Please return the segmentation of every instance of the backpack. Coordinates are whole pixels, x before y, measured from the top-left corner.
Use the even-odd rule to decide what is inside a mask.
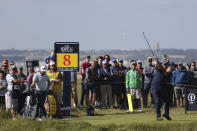
[[[86,113],[87,111],[87,116],[94,116],[94,108],[90,106],[88,108],[87,106]]]

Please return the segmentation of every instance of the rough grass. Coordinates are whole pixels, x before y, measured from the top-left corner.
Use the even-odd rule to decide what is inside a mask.
[[[72,110],[72,117],[59,120],[55,119],[51,120],[45,120],[41,122],[34,120],[24,119],[19,116],[17,121],[12,121],[10,114],[5,112],[4,110],[0,110],[0,131],[20,131],[24,130],[31,131],[44,131],[69,130],[76,131],[80,130],[85,131],[94,130],[103,131],[107,130],[111,131],[118,130],[116,131],[127,130],[131,130],[135,131],[139,130],[148,131],[156,130],[167,131],[165,130],[172,131],[193,131],[197,130],[197,123],[196,125],[197,117],[197,112],[188,112],[188,114],[184,114],[184,108],[174,108],[169,111],[171,115],[173,120],[169,121],[166,120],[158,122],[156,121],[154,109],[150,108],[146,108],[143,113],[133,112],[135,113],[125,113],[125,110],[118,110],[110,109],[106,110],[104,109],[95,111],[96,115],[97,116],[89,117],[86,116],[85,111],[79,112]]]
[[[106,110],[106,109],[95,110],[96,116],[91,117],[87,117],[84,109],[80,112],[73,110],[71,112],[72,117],[59,120],[55,119],[51,120],[45,120],[41,122],[34,120],[24,119],[19,116],[17,121],[12,121],[10,113],[6,113],[4,109],[0,108],[0,131],[60,131],[67,131],[69,130],[76,131],[122,131],[126,130],[130,131],[151,131],[155,130],[164,131],[197,131],[197,111],[192,112],[188,112],[188,114],[184,114],[184,108],[170,108],[170,114],[172,118],[172,121],[168,121],[166,120],[158,122],[156,120],[154,109],[150,108],[145,108],[143,113],[133,112],[135,113],[125,113],[125,110],[114,109],[110,109]],[[81,88],[79,83],[78,86],[78,95],[80,99],[80,94]]]

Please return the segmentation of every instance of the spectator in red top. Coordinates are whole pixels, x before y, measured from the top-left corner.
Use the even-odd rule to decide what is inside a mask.
[[[32,90],[30,89],[30,85],[32,84],[33,77],[35,73],[34,70],[34,68],[32,67],[28,67],[28,69],[29,75],[27,76],[28,90]]]
[[[90,67],[91,66],[90,61],[90,56],[88,56],[84,59],[86,60],[81,64],[81,69],[82,83],[81,82],[82,86],[81,99],[80,103],[80,107],[82,107],[84,102],[85,90],[84,81],[85,83],[85,77],[86,69]]]
[[[144,75],[143,71],[144,69],[142,65],[142,61],[140,60],[138,60],[137,63],[137,68],[140,72],[142,77],[142,92],[145,92],[143,91],[144,87]],[[142,93],[143,103],[144,106],[145,104],[145,103],[146,99],[145,101],[146,98],[144,93]]]
[[[87,68],[91,66],[90,61],[90,56],[88,56],[84,59],[86,60],[81,64],[81,72],[82,80],[84,80],[85,76],[85,72]]]
[[[143,70],[144,68],[142,66],[142,62],[143,61],[139,60],[137,62],[137,68],[140,72],[143,78]]]

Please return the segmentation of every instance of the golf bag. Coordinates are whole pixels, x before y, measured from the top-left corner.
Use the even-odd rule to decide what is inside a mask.
[[[30,92],[28,96],[26,98],[26,104],[23,114],[23,118],[28,118],[35,119],[36,118],[37,106],[37,99],[35,94],[32,90],[32,92]]]
[[[48,115],[48,116],[52,116],[56,115],[57,109],[56,101],[55,97],[51,94],[47,95],[47,96],[45,104],[45,109]]]

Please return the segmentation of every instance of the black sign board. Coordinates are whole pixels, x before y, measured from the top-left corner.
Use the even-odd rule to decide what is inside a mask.
[[[34,67],[32,68],[39,66],[39,60],[33,60],[31,61],[26,61],[27,73],[27,75],[29,75],[28,68],[30,67]]]
[[[39,66],[39,61],[38,60],[35,60],[31,61],[26,61],[26,66],[29,67],[34,67]]]
[[[186,102],[185,109],[185,113],[187,113],[187,111],[196,111],[197,109],[197,88],[193,87],[186,87],[186,94],[185,98]]]

